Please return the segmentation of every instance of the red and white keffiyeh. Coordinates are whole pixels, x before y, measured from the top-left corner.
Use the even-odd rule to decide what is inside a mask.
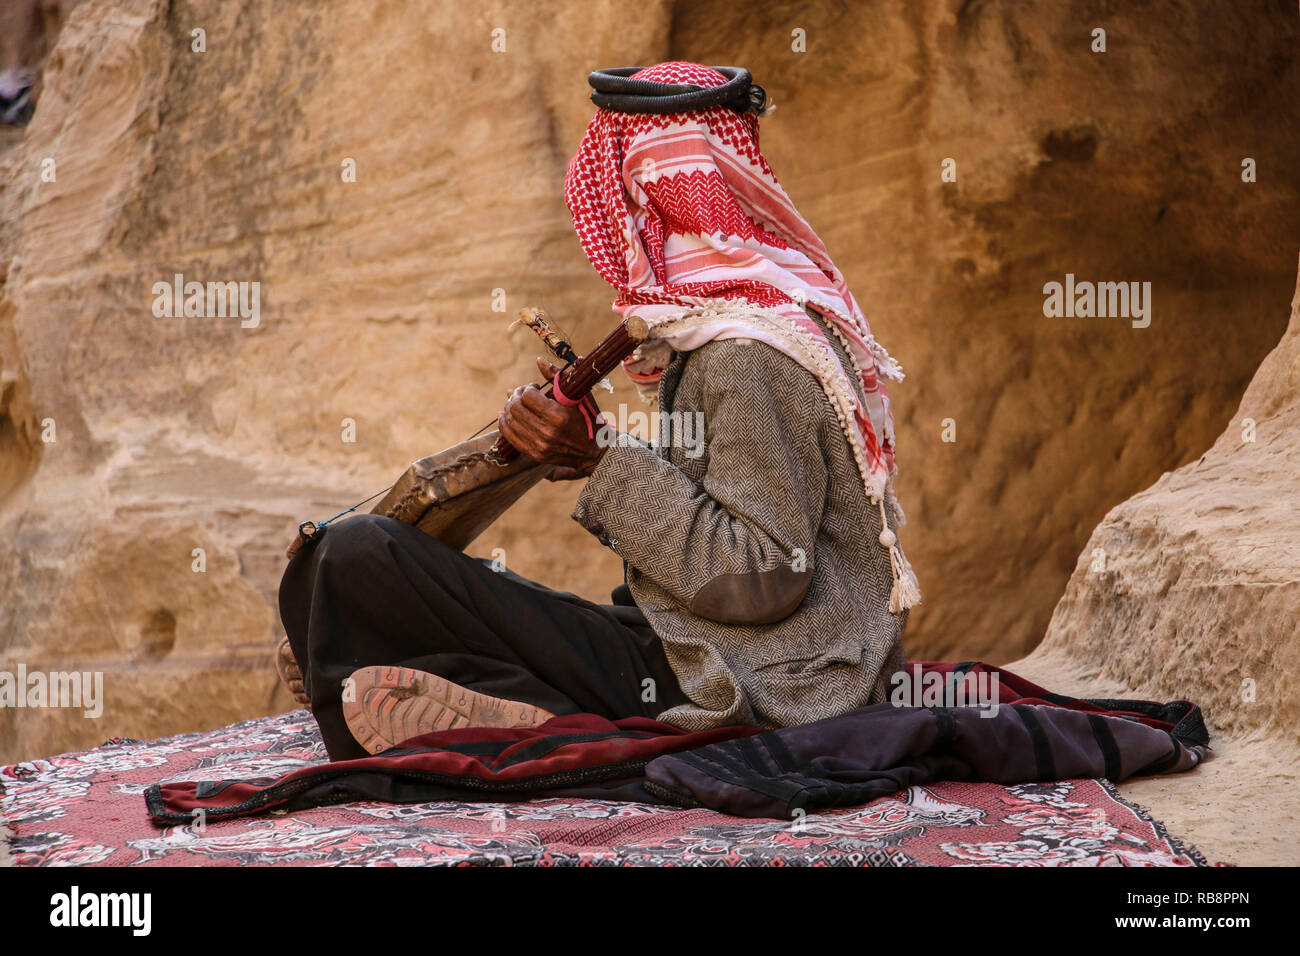
[[[875,340],[865,317],[818,236],[797,211],[759,150],[757,116],[720,106],[669,114],[633,114],[598,108],[567,171],[565,195],[584,252],[601,276],[619,291],[612,308],[621,315],[637,314],[651,326],[651,338],[626,364],[627,373],[645,394],[654,388],[673,351],[689,351],[715,339],[748,338],[763,341],[789,355],[818,378],[837,413],[859,465],[870,501],[882,507],[888,497],[902,520],[891,486],[896,469],[893,420],[883,379],[902,380],[902,370]],[[688,62],[666,62],[637,72],[638,79],[712,87],[723,85],[727,78],[712,68]],[[920,601],[910,568],[886,526],[880,542],[891,551],[895,572],[894,610]],[[843,343],[859,376],[865,402],[860,400],[821,327],[804,308],[815,310]]]

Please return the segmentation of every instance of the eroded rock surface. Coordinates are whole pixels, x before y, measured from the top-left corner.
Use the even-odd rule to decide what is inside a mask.
[[[611,326],[610,293],[582,257],[560,195],[564,169],[589,116],[585,71],[677,57],[748,65],[780,105],[764,123],[764,149],[796,202],[827,243],[884,342],[912,376],[896,389],[906,546],[927,594],[908,634],[912,657],[1011,660],[1035,646],[1091,529],[1112,506],[1201,454],[1228,422],[1246,383],[1284,329],[1300,216],[1296,124],[1281,121],[1300,97],[1296,11],[1265,2],[1105,8],[1082,2],[807,5],[703,2],[591,3],[306,3],[89,0],[73,9],[44,68],[44,89],[23,141],[4,154],[0,205],[0,668],[103,670],[107,720],[24,710],[0,712],[0,760],[208,726],[291,705],[269,669],[282,550],[298,520],[324,518],[389,484],[409,461],[460,440],[494,417],[507,389],[532,376],[536,344],[502,333],[518,306],[543,305],[586,346]],[[520,572],[599,599],[619,580],[619,562],[566,517],[576,486],[544,486],[477,543]],[[1069,273],[1094,281],[1152,281],[1153,322],[1044,318],[1042,286]],[[154,284],[180,273],[189,281],[260,282],[259,320],[154,317]],[[1263,566],[1242,573],[1241,611],[1271,573]],[[1153,539],[1113,542],[1127,568]],[[1089,51],[1094,25],[1108,29],[1108,53]],[[1258,182],[1241,182],[1245,157],[1258,164]],[[1209,525],[1233,526],[1229,512],[1207,511]],[[624,385],[606,407],[638,402]],[[956,162],[956,182],[940,179],[944,159]],[[1257,502],[1261,521],[1282,505]]]
[[[1293,689],[1300,680],[1300,290],[1298,286],[1286,335],[1259,368],[1226,430],[1197,461],[1161,476],[1157,483],[1112,509],[1091,535],[1053,617],[1045,641],[1029,660],[1052,662],[1120,684],[1159,699],[1191,698],[1206,707],[1216,731],[1234,737],[1274,737],[1300,745],[1300,707]]]

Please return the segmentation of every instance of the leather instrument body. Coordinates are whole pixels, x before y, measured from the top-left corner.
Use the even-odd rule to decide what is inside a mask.
[[[371,511],[412,525],[452,547],[462,550],[532,487],[551,473],[553,466],[537,463],[520,454],[495,429],[413,463]],[[649,332],[645,323],[635,316],[626,319],[585,356],[577,357],[547,321],[545,313],[535,309],[523,309],[519,315],[558,357],[570,359],[544,391],[568,406],[587,404],[592,413],[596,409],[588,397],[591,389],[628,357]],[[299,543],[290,546],[289,556],[316,528],[300,529]],[[588,416],[589,428],[594,427],[594,419]]]
[[[463,549],[532,487],[548,475],[553,466],[535,463],[522,455],[501,463],[491,454],[500,436],[496,429],[414,462],[373,509],[372,513],[387,516],[414,526],[451,547]]]

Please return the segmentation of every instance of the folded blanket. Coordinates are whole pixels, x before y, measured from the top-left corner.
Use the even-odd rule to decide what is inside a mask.
[[[1115,782],[1134,775],[1184,771],[1198,764],[1205,745],[1181,741],[1175,734],[1118,716],[1022,704],[1001,707],[987,718],[975,708],[897,708],[881,703],[828,720],[658,758],[646,766],[644,787],[652,795],[676,805],[709,808],[738,816],[793,818],[801,812],[861,804],[914,786],[945,780],[1016,784],[1063,779],[1106,777]]]
[[[573,796],[659,803],[642,789],[644,766],[655,757],[679,749],[695,749],[734,737],[760,733],[756,727],[728,727],[689,734],[665,723],[639,717],[611,721],[589,713],[558,716],[536,728],[518,729],[468,728],[424,734],[375,756],[328,763],[296,770],[277,778],[161,783],[146,788],[145,797],[152,821],[160,825],[219,820],[276,809],[290,810],[360,800],[414,803],[442,800],[489,801]]]
[[[1187,701],[1081,700],[1054,694],[1005,670],[981,664],[920,663],[908,666],[914,681],[896,688],[899,702],[874,705],[803,726],[764,732],[752,727],[727,727],[692,734],[643,717],[612,721],[591,714],[564,715],[533,729],[471,728],[420,735],[376,756],[303,768],[279,778],[165,783],[148,787],[145,796],[151,819],[159,825],[218,820],[277,808],[287,809],[364,799],[408,803],[442,800],[493,800],[572,796],[703,806],[742,816],[787,818],[816,809],[860,803],[912,786],[943,780],[984,781],[1009,784],[1104,776],[1117,781],[1133,775],[1184,771],[1201,760],[1209,740],[1199,708]],[[942,706],[955,700],[972,706]]]

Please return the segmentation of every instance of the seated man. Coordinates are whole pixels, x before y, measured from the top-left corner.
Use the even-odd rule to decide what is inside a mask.
[[[449,548],[411,526],[376,516],[354,516],[327,528],[293,556],[280,587],[281,614],[293,655],[288,667],[335,760],[378,752],[419,733],[462,726],[534,726],[563,713],[653,717],[692,731],[736,723],[776,728],[807,722],[886,700],[889,676],[903,667],[902,638],[909,608],[921,597],[893,529],[902,518],[893,495],[894,429],[882,377],[902,378],[897,366],[878,343],[820,240],[795,209],[758,150],[758,121],[765,97],[743,71],[667,62],[626,77],[592,75],[599,108],[567,173],[566,196],[584,252],[616,290],[615,312],[645,318],[652,335],[625,365],[638,386],[656,395],[662,418],[654,447],[590,428],[581,408],[558,404],[533,385],[515,390],[499,418],[500,431],[521,453],[557,467],[552,479],[587,479],[572,516],[625,560],[626,582],[608,606],[550,589]]]

